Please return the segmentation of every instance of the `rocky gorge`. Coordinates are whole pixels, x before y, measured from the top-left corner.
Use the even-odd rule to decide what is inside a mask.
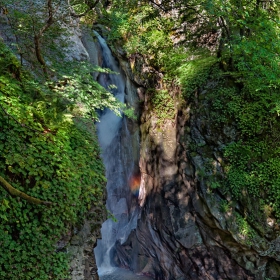
[[[115,54],[126,78],[125,97],[127,102],[136,106],[140,121],[139,129],[141,138],[140,147],[139,169],[141,176],[138,200],[140,211],[135,229],[132,229],[126,240],[117,240],[112,250],[114,265],[128,268],[137,273],[148,275],[155,279],[278,279],[279,271],[278,257],[279,239],[275,232],[275,222],[269,218],[259,217],[259,227],[263,227],[262,232],[249,222],[245,225],[255,234],[248,236],[242,229],[241,220],[248,211],[254,211],[254,207],[246,198],[229,205],[231,198],[221,190],[210,188],[213,178],[225,179],[223,149],[227,144],[238,140],[239,134],[235,123],[218,125],[211,115],[212,100],[207,97],[217,86],[216,81],[209,79],[204,87],[198,91],[191,102],[180,102],[181,89],[177,87],[166,89],[173,98],[170,117],[163,119],[155,108],[151,88],[162,91],[162,77],[160,73],[151,76],[141,56],[126,59],[120,49]],[[130,132],[138,134],[137,123],[130,125]],[[165,102],[158,110],[165,110]],[[130,204],[129,200],[133,196],[126,196],[127,203]],[[134,161],[137,162],[137,155]]]
[[[278,279],[279,271],[278,257],[279,243],[275,221],[270,218],[258,217],[259,225],[246,223],[247,233],[242,227],[242,219],[250,211],[256,211],[255,207],[246,197],[230,205],[231,197],[221,190],[210,187],[216,177],[225,182],[224,166],[225,168],[224,147],[228,144],[238,140],[239,134],[236,123],[224,123],[219,125],[213,117],[213,107],[211,93],[218,88],[218,83],[210,77],[204,87],[198,90],[192,100],[180,101],[181,89],[176,86],[165,89],[162,80],[162,74],[156,73],[150,74],[150,69],[141,56],[126,58],[120,48],[114,51],[126,80],[125,91],[126,102],[135,107],[140,119],[139,129],[133,120],[129,126],[130,131],[136,135],[140,134],[141,139],[140,146],[139,171],[141,175],[138,200],[140,212],[138,216],[137,225],[130,233],[126,240],[117,240],[112,250],[114,265],[128,268],[137,273],[148,275],[155,279]],[[172,105],[169,109],[169,116],[163,120],[159,111],[166,110],[168,100],[163,100],[163,104],[155,109],[152,89],[168,92],[172,98]],[[137,140],[133,149],[136,156],[134,160],[137,166]],[[127,204],[131,204],[132,196],[126,195]],[[248,237],[249,230],[255,233]]]
[[[47,91],[62,92],[51,101],[39,100],[38,105],[28,116],[35,116],[43,132],[28,133],[28,127],[15,120],[15,129],[25,129],[26,139],[7,159],[3,157],[3,172],[17,187],[47,201],[53,208],[40,208],[11,199],[7,202],[7,196],[1,196],[1,206],[9,215],[0,231],[0,242],[13,251],[24,233],[38,235],[38,250],[47,247],[41,240],[46,233],[55,241],[52,252],[53,269],[46,261],[46,277],[53,279],[65,279],[67,272],[72,280],[104,280],[108,272],[123,274],[123,279],[129,279],[133,274],[120,268],[133,271],[136,280],[142,277],[159,280],[220,280],[224,279],[275,280],[280,278],[280,247],[279,226],[280,208],[279,79],[278,45],[270,42],[272,37],[276,43],[279,38],[274,22],[277,18],[273,4],[242,3],[243,14],[229,13],[237,4],[230,1],[221,5],[217,0],[209,4],[179,1],[148,1],[144,3],[128,1],[97,1],[90,8],[91,16],[80,22],[75,13],[67,23],[67,45],[64,50],[66,62],[74,69],[76,62],[89,64],[68,75],[62,66],[59,75],[51,59],[40,60],[38,45],[29,62],[24,48],[16,55],[22,64],[47,81]],[[50,171],[33,164],[33,159],[26,155],[32,166],[31,174],[17,151],[41,147],[41,135],[53,149],[50,153]],[[23,83],[17,61],[12,57],[7,67],[4,52],[0,57],[4,74],[17,83]],[[2,27],[4,41],[15,51],[18,42],[6,23]],[[134,116],[129,116],[105,100],[117,100],[134,109]],[[10,114],[2,109],[3,136],[11,129]],[[58,110],[53,110],[52,104],[61,109],[65,122],[52,127]],[[52,56],[60,41],[56,37],[55,47],[41,46],[43,55]],[[34,89],[29,85],[22,86],[24,95],[29,91],[37,98],[40,92],[37,85]],[[3,79],[0,85],[1,93],[8,96],[15,90],[7,90],[7,80]],[[63,269],[58,265],[63,258],[70,258],[70,268],[63,262]],[[23,267],[21,273],[36,273],[33,269]],[[92,103],[86,103],[97,92],[102,92]],[[70,111],[65,109],[78,95],[85,99],[75,99]],[[49,16],[46,27],[51,17],[52,1],[48,1]],[[3,262],[3,275],[12,275]],[[0,5],[2,16],[8,22],[6,11]],[[89,104],[89,112],[84,119],[85,104]],[[66,122],[74,126],[63,132]],[[28,99],[26,108],[37,103]],[[55,220],[58,212],[66,220]],[[34,224],[31,231],[26,229],[31,220]],[[38,73],[33,65],[37,54]],[[15,258],[7,254],[6,263]],[[23,218],[16,219],[20,212],[25,213]],[[113,273],[107,279],[119,279]],[[45,124],[49,111],[51,122]],[[60,153],[55,145],[66,149]],[[64,141],[59,142],[55,137],[63,137]],[[57,33],[55,28],[48,38]],[[19,120],[27,122],[20,114]],[[65,186],[61,193],[58,186]],[[71,90],[67,96],[67,85]],[[105,173],[100,159],[106,167]],[[52,232],[54,226],[60,230]]]
[[[271,230],[270,218],[259,221],[266,232],[266,238],[258,231],[248,243],[246,234],[242,234],[238,218],[248,211],[254,211],[254,205],[248,210],[249,201],[245,199],[225,209],[221,208],[221,204],[231,200],[228,196],[219,190],[211,189],[209,183],[212,175],[223,178],[223,146],[237,139],[238,133],[234,125],[225,124],[219,127],[212,121],[210,112],[211,105],[205,96],[215,87],[215,81],[209,81],[205,89],[198,91],[193,102],[174,106],[174,118],[161,120],[153,109],[151,97],[147,92],[140,94],[143,103],[142,107],[140,128],[141,132],[140,159],[139,163],[141,175],[139,202],[141,206],[141,212],[136,228],[130,235],[127,241],[116,246],[116,261],[119,265],[128,267],[134,271],[150,275],[155,279],[267,279],[277,279],[279,275],[278,257],[279,239],[276,233],[273,237],[268,235]],[[170,90],[172,95],[180,94],[177,88]],[[139,88],[140,93],[146,85],[144,80]],[[161,85],[155,84],[155,89]]]

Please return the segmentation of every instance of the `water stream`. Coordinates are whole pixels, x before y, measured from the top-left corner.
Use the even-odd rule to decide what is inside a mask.
[[[107,108],[100,114],[100,121],[97,125],[97,130],[99,141],[102,151],[102,158],[106,169],[107,187],[107,199],[106,206],[115,219],[109,219],[104,222],[101,229],[102,239],[98,241],[97,247],[95,249],[95,253],[98,269],[98,275],[106,277],[117,277],[118,273],[113,276],[108,276],[109,271],[116,271],[116,266],[114,262],[114,248],[116,241],[123,243],[127,238],[130,232],[136,227],[139,209],[137,205],[136,198],[133,198],[133,194],[130,189],[129,183],[135,171],[135,165],[132,154],[132,141],[131,136],[127,127],[127,121],[125,117],[122,118],[117,116]],[[124,102],[125,96],[125,78],[104,39],[96,32],[102,53],[102,67],[109,68],[120,75],[101,73],[98,78],[98,82],[113,93],[121,102]],[[132,278],[131,275],[127,278],[123,277],[122,279],[141,279],[139,278]],[[123,270],[123,275],[127,275],[127,271]],[[103,279],[119,279],[117,278],[100,278]]]

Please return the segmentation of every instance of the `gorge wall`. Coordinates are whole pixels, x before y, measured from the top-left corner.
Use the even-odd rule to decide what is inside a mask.
[[[133,158],[134,170],[137,170],[139,133],[141,138],[139,167],[141,178],[138,202],[141,207],[136,226],[127,230],[125,236],[129,235],[126,240],[116,238],[116,242],[110,253],[113,258],[112,264],[128,268],[135,272],[144,274],[160,280],[167,279],[278,279],[280,272],[279,259],[280,241],[278,237],[279,231],[276,220],[268,215],[259,215],[260,209],[246,193],[238,201],[221,188],[215,187],[215,183],[226,184],[225,173],[226,159],[224,155],[224,147],[230,143],[238,141],[241,136],[236,124],[233,120],[220,123],[213,117],[215,113],[215,92],[219,86],[217,81],[210,76],[207,83],[198,89],[193,98],[182,98],[181,89],[177,86],[166,86],[163,81],[163,75],[151,68],[140,54],[127,58],[121,47],[115,47],[114,52],[122,69],[125,82],[125,101],[136,109],[140,124],[140,132],[136,121],[128,120],[128,128],[133,138]],[[102,65],[102,60],[97,40],[88,33],[84,33],[82,40],[91,61],[95,64]],[[123,190],[118,199],[125,199],[131,209],[135,209],[135,196]],[[75,267],[80,271],[87,271],[81,263]],[[232,87],[232,81],[226,81],[227,87]],[[157,93],[162,93],[162,97],[157,98]],[[124,213],[118,213],[121,220]],[[91,278],[73,278],[77,279],[93,279]]]
[[[1,181],[4,188],[0,195],[0,242],[3,253],[0,259],[0,275],[6,279],[51,279],[98,280],[98,269],[106,271],[115,266],[123,267],[158,280],[228,279],[275,280],[280,278],[280,93],[280,58],[279,5],[274,1],[134,1],[57,1],[13,1],[7,0],[0,4],[0,89],[1,93],[0,116]],[[117,98],[135,109],[136,120],[125,117],[117,119],[109,109],[119,113]],[[99,118],[107,118],[105,127],[96,126],[102,137],[98,145],[95,123]],[[105,208],[105,180],[100,145],[107,175],[107,214]],[[120,73],[118,78],[108,71],[100,68],[105,67]],[[30,197],[37,198],[38,205],[29,204]],[[112,217],[104,223],[101,237],[100,227],[108,215]],[[106,41],[91,29],[92,25]],[[21,192],[10,192],[13,187]],[[99,246],[93,251],[102,236]]]
[[[208,96],[217,89],[217,81],[209,79],[208,83],[197,91],[195,98],[180,102],[180,90],[176,87],[163,88],[161,73],[150,75],[148,67],[141,56],[130,58],[133,72],[119,52],[117,54],[125,67],[125,71],[136,84],[142,109],[140,126],[141,134],[140,163],[141,179],[139,201],[141,212],[137,227],[130,235],[126,241],[116,245],[115,262],[136,272],[152,276],[155,279],[260,279],[278,279],[280,274],[279,256],[280,242],[276,221],[262,214],[252,222],[247,216],[259,211],[247,195],[230,205],[232,197],[221,190],[211,187],[213,177],[218,177],[220,182],[224,182],[224,158],[223,153],[225,145],[238,140],[239,134],[234,122],[218,125],[210,113],[213,108],[212,101]],[[167,90],[175,101],[174,106],[173,118],[162,119],[156,108],[151,87],[158,91]],[[157,108],[162,111],[167,104],[165,99],[163,107]]]
[[[220,123],[215,119],[215,92],[219,87],[218,82],[209,75],[207,83],[199,88],[192,98],[182,98],[182,91],[177,85],[166,86],[163,80],[163,75],[152,68],[140,54],[127,58],[121,47],[115,47],[114,53],[122,70],[125,83],[125,101],[136,109],[136,113],[139,118],[140,130],[136,121],[128,120],[127,128],[132,136],[133,158],[127,161],[135,165],[132,169],[137,171],[138,159],[141,178],[138,202],[141,207],[136,226],[129,228],[125,235],[127,239],[117,239],[110,253],[113,259],[112,264],[128,268],[135,272],[145,274],[159,280],[168,279],[278,279],[280,272],[279,259],[280,241],[278,237],[279,231],[276,220],[268,215],[259,215],[260,209],[246,193],[237,201],[222,188],[215,187],[215,184],[226,184],[225,173],[226,159],[224,155],[224,147],[230,143],[238,141],[240,136],[236,123],[231,120]],[[90,251],[99,236],[96,232],[88,247],[84,244],[85,238],[74,251],[75,257],[72,263],[74,279],[98,279],[93,255],[89,259],[94,261],[87,261]],[[89,31],[82,34],[82,41],[86,51],[85,55],[93,64],[102,65],[102,57],[97,40]],[[135,198],[127,189],[118,194],[119,200],[125,199],[129,209],[135,209]],[[226,87],[238,87],[228,80]],[[120,135],[123,140],[122,147],[126,145],[123,131]],[[141,138],[139,159],[138,150],[139,133]],[[121,220],[125,213],[119,212],[117,219]],[[75,238],[72,244],[76,247]],[[120,228],[110,234],[115,234]],[[98,79],[97,73],[94,79]],[[86,274],[91,270],[92,274]],[[126,153],[124,148],[124,159]],[[122,222],[120,226],[125,226]]]

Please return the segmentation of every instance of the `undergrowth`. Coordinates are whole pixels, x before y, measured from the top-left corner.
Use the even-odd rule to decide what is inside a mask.
[[[57,250],[56,244],[62,236],[69,233],[75,224],[82,221],[85,214],[92,205],[102,203],[103,193],[105,181],[103,164],[99,156],[99,149],[94,126],[92,121],[65,115],[67,102],[64,98],[60,99],[45,86],[36,82],[31,75],[23,71],[14,55],[1,42],[0,50],[0,175],[15,188],[32,196],[51,203],[50,205],[34,205],[18,197],[11,197],[4,189],[0,189],[0,244],[2,253],[0,260],[0,278],[9,280],[26,279],[46,280],[53,279],[68,279],[68,257],[66,253]]]

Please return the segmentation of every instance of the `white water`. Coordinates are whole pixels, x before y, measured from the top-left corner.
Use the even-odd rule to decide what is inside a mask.
[[[116,269],[111,273],[105,274],[100,277],[100,280],[151,280],[151,278],[145,276],[137,275],[133,274],[131,271],[123,269]]]
[[[122,123],[122,118],[115,115],[111,110],[105,109],[102,114],[100,118],[100,123],[97,124],[99,142],[104,152],[108,149],[112,141],[117,134],[120,127]],[[122,75],[112,74],[100,74],[98,81],[101,85],[108,89],[112,86],[116,87],[111,90],[116,98],[118,98],[122,102],[124,102],[125,88],[125,83],[124,79]],[[111,69],[115,72],[119,73],[119,68],[116,61],[112,56],[111,52],[105,41],[98,33],[94,31],[99,41],[102,52],[103,67]]]
[[[97,130],[99,141],[102,151],[102,158],[106,169],[107,187],[107,198],[106,207],[114,216],[117,220],[116,222],[111,219],[106,220],[103,224],[101,231],[102,239],[98,241],[97,246],[94,251],[98,268],[98,275],[104,275],[116,270],[116,268],[112,260],[114,252],[114,246],[117,240],[122,244],[127,238],[132,229],[136,228],[138,213],[138,208],[131,205],[131,195],[128,183],[128,178],[132,175],[134,166],[132,157],[131,138],[126,123],[126,119],[117,116],[108,109],[105,109],[100,116],[100,121],[97,125]],[[122,74],[109,74],[101,73],[97,81],[107,89],[111,89],[111,85],[117,86],[110,91],[121,101],[124,102],[125,92],[125,80]],[[114,58],[104,39],[95,31],[102,51],[102,58],[103,62],[101,66],[112,70],[115,72],[121,73],[117,62]]]

